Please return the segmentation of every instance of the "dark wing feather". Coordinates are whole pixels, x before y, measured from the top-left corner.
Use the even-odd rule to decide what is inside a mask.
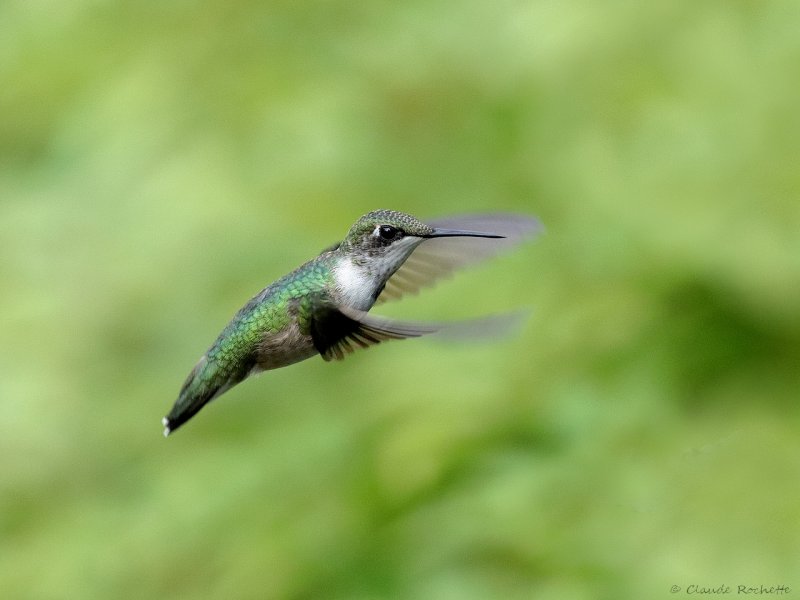
[[[519,329],[528,312],[524,310],[475,319],[443,323],[426,323],[397,320],[371,315],[366,312],[346,307],[337,307],[327,303],[316,309],[312,318],[310,330],[315,347],[327,362],[333,359],[341,360],[358,348],[366,348],[387,340],[412,338],[430,334],[439,334],[443,340],[464,341],[506,337]]]
[[[376,302],[382,302],[397,299],[406,294],[415,294],[422,288],[434,284],[437,280],[448,276],[456,269],[485,260],[511,248],[526,239],[534,237],[543,230],[540,221],[532,216],[501,213],[487,214],[465,215],[429,222],[433,228],[460,229],[505,236],[501,238],[453,237],[434,238],[423,241],[387,282]]]
[[[318,306],[315,310],[310,323],[310,332],[316,349],[326,361],[334,359],[341,360],[348,354],[359,348],[366,348],[387,340],[412,338],[436,332],[441,329],[441,325],[398,321],[386,318],[369,315],[368,313],[345,307],[339,307],[326,303]]]

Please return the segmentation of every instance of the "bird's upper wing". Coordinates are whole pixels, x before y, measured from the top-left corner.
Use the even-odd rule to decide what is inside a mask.
[[[445,237],[428,239],[422,242],[387,282],[376,303],[400,298],[405,294],[416,294],[421,288],[431,285],[441,278],[446,277],[459,268],[485,260],[514,246],[522,241],[533,237],[544,230],[539,220],[531,216],[504,213],[463,215],[427,223],[434,228],[462,229],[504,236],[500,238],[458,237]]]

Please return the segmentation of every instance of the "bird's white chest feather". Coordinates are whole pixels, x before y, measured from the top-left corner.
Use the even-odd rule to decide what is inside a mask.
[[[345,258],[340,261],[335,270],[336,285],[339,293],[345,303],[350,307],[366,311],[374,304],[375,281],[365,269],[354,264],[350,259]]]

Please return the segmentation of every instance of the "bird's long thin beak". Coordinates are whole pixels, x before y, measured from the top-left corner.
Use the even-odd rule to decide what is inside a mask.
[[[465,237],[496,238],[504,238],[507,236],[491,233],[466,230],[462,230],[439,228],[435,228],[432,233],[431,233],[422,237],[428,238],[451,237]]]

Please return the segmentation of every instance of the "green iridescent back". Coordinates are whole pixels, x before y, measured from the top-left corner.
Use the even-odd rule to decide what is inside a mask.
[[[276,334],[288,327],[295,314],[302,333],[307,334],[312,300],[316,293],[325,293],[330,286],[333,276],[331,268],[333,252],[325,252],[266,287],[239,310],[208,351],[207,356],[210,361],[217,363],[222,371],[234,368],[248,370],[255,364],[255,353],[259,344],[265,335]],[[217,373],[226,376],[234,373]]]

